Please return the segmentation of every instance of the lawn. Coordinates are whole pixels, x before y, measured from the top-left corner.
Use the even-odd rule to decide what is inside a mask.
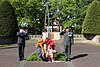
[[[0,47],[4,47],[9,46],[12,44],[0,44]]]
[[[100,46],[100,43],[98,43],[91,41],[88,41],[84,42],[84,43],[96,46]]]
[[[86,44],[90,44],[96,46],[100,46],[100,44],[98,43],[87,42]]]

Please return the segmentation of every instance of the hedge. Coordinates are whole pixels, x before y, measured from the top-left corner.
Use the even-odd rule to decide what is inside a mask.
[[[100,34],[100,1],[94,0],[88,9],[87,13],[85,17],[85,19],[82,26],[82,33],[85,34]]]
[[[7,1],[3,1],[0,5],[0,35],[8,36],[15,35],[16,35],[16,33],[18,30],[17,17],[16,19],[15,13],[11,4]]]

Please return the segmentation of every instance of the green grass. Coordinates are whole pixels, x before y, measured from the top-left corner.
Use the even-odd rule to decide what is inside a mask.
[[[4,47],[9,46],[12,44],[0,44],[0,47]]]
[[[100,46],[100,44],[93,42],[86,42],[86,44],[88,44],[96,46]]]

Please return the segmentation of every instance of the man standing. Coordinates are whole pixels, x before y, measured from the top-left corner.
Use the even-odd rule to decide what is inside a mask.
[[[73,38],[73,34],[71,30],[71,28],[66,28],[65,30],[60,33],[60,35],[64,35],[64,39],[62,45],[63,43],[64,47],[66,57],[66,61],[70,61],[71,53],[71,47],[74,42]]]
[[[19,47],[18,52],[19,50],[19,61],[25,60],[24,59],[24,54],[25,42],[25,37],[27,36],[27,32],[23,29],[20,29],[19,33],[18,31],[17,34],[18,38],[17,43]]]

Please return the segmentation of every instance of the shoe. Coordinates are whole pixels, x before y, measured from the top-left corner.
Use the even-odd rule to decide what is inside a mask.
[[[24,59],[19,59],[19,61],[22,61],[26,59]]]
[[[71,61],[71,59],[69,58],[67,58],[66,61]]]

